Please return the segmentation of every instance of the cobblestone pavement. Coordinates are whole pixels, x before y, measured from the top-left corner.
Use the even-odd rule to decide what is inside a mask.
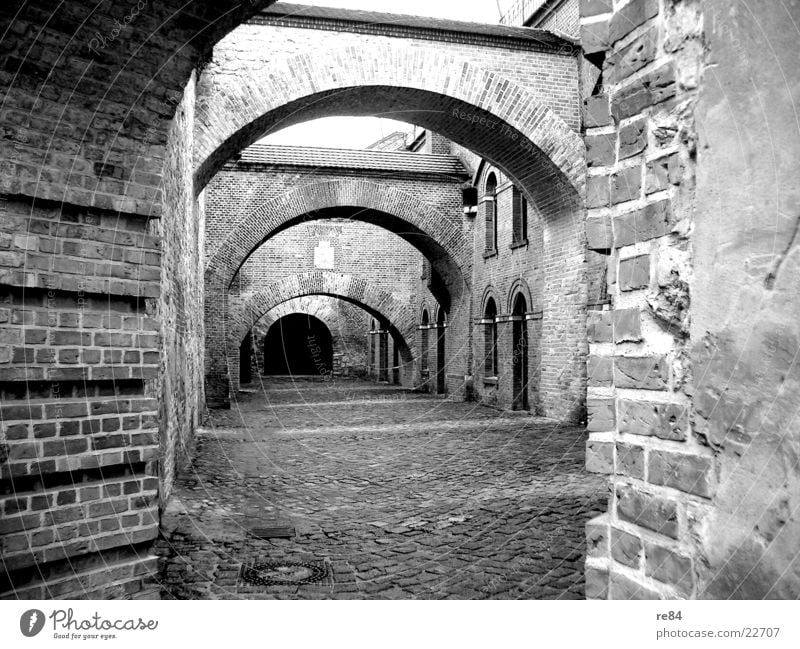
[[[607,493],[604,479],[583,472],[585,430],[538,418],[420,395],[409,391],[358,381],[272,380],[252,392],[243,393],[230,411],[214,411],[210,425],[199,433],[195,462],[176,484],[165,517],[158,551],[163,557],[163,594],[165,598],[583,598],[584,523],[605,508]],[[268,576],[287,583],[260,585],[245,580],[242,569],[266,562],[307,565],[272,569]],[[280,526],[296,528],[293,538],[263,540],[252,531]],[[323,578],[315,583],[295,583],[313,573]]]

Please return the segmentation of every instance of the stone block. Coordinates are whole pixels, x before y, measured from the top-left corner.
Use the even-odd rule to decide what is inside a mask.
[[[688,419],[688,413],[686,407],[681,404],[644,402],[619,400],[619,429],[621,433],[649,436],[654,436],[664,440],[683,441],[687,439]]]
[[[583,104],[584,126],[587,128],[602,127],[607,126],[612,124],[609,99],[607,94],[598,94],[585,99]]]
[[[637,357],[618,356],[615,360],[615,387],[622,388],[648,390],[665,390],[668,385],[668,366],[664,356]]]
[[[580,33],[581,39],[581,45],[585,54],[589,55],[599,52],[605,52],[609,47],[609,20],[601,20],[603,21],[582,24]]]
[[[611,225],[611,218],[608,216],[589,216],[586,221],[587,245],[590,250],[610,250],[613,246],[613,235]]]
[[[670,62],[663,65],[649,74],[645,75],[634,83],[617,93],[612,99],[612,115],[617,122],[640,113],[647,108],[663,102],[675,96],[676,90],[674,65]]]
[[[650,259],[649,255],[643,255],[619,261],[619,276],[618,278],[620,290],[625,292],[649,287],[650,281]]]
[[[626,342],[640,342],[643,338],[641,330],[640,310],[636,309],[620,309],[612,312],[614,342],[618,344]]]
[[[610,194],[609,176],[600,175],[598,176],[589,176],[587,179],[587,193],[586,204],[588,208],[597,208],[609,206]]]
[[[642,34],[626,47],[614,52],[607,57],[604,67],[604,78],[610,84],[617,84],[655,60],[658,49],[658,29],[651,29]]]
[[[621,9],[614,14],[610,21],[609,30],[609,40],[613,43],[623,38],[635,29],[657,15],[659,11],[659,0],[632,0]]]
[[[616,136],[612,134],[602,134],[600,135],[587,135],[585,139],[587,164],[591,167],[604,166],[609,166],[614,164],[616,159]]]
[[[630,485],[618,485],[616,492],[616,510],[620,519],[632,523],[674,539],[678,539],[678,519],[677,504],[670,500],[642,492]]]
[[[642,182],[642,168],[640,164],[635,166],[623,169],[616,173],[611,178],[611,194],[610,192],[611,203],[615,205],[621,203],[641,198]]]
[[[648,475],[648,481],[653,484],[675,488],[683,492],[709,498],[713,495],[713,488],[712,473],[713,465],[710,458],[693,455],[654,450],[649,454]]]
[[[589,311],[587,318],[587,335],[589,343],[609,343],[613,342],[613,333],[611,312],[605,311]]]
[[[602,515],[586,523],[586,528],[587,556],[594,557],[606,558],[609,553],[609,549],[610,527],[607,515]]]
[[[644,151],[647,146],[648,128],[648,118],[640,118],[620,128],[619,137],[620,142],[619,159],[624,160]]]
[[[677,186],[681,184],[682,168],[678,154],[671,155],[648,162],[646,168],[646,194],[667,190],[671,186]]]
[[[645,456],[644,449],[639,446],[622,443],[617,443],[616,448],[616,459],[615,472],[616,474],[638,479],[644,479],[645,467]]]
[[[616,600],[657,600],[662,599],[659,593],[651,588],[635,581],[626,576],[614,572],[610,574],[609,585],[609,594],[611,599]]]
[[[587,399],[588,421],[588,428],[589,432],[601,432],[612,431],[616,429],[615,399]]]
[[[593,355],[589,357],[587,365],[587,378],[589,386],[594,387],[609,387],[613,386],[613,357],[597,356]]]
[[[585,572],[585,593],[587,599],[604,600],[608,599],[609,591],[609,574],[607,570],[599,569],[592,566],[587,566]]]
[[[614,247],[622,247],[668,235],[672,230],[674,223],[674,219],[671,200],[669,199],[650,204],[641,209],[614,217],[614,230],[615,234]]]
[[[610,442],[604,442],[589,440],[586,446],[586,470],[591,473],[595,473],[609,475],[613,474],[614,458],[613,460],[614,445]]]
[[[613,9],[612,0],[581,0],[580,5],[580,17],[584,18],[610,13]]]
[[[645,549],[645,574],[663,583],[673,586],[678,592],[687,597],[691,597],[694,587],[694,576],[691,558],[676,553],[657,544],[647,543]]]
[[[641,560],[643,546],[641,538],[637,536],[612,527],[611,530],[611,555],[615,561],[624,565],[635,568],[639,567]]]

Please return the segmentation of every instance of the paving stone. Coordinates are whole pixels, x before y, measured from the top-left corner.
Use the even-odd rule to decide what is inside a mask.
[[[401,399],[352,404],[333,388],[287,394],[267,383],[265,393],[247,394],[232,411],[214,411],[209,432],[199,436],[193,468],[176,482],[173,501],[180,504],[164,514],[168,536],[159,542],[164,598],[327,599],[582,598],[586,523],[606,509],[605,479],[583,472],[585,431],[579,428],[553,428],[552,422],[535,418],[508,417],[498,411],[468,403],[447,402],[408,393]],[[330,581],[300,586],[256,586],[239,579],[240,566],[257,561],[303,561],[330,561]],[[290,522],[299,532],[293,539],[260,540],[246,533],[259,518]],[[374,383],[353,382],[350,388],[375,389]]]

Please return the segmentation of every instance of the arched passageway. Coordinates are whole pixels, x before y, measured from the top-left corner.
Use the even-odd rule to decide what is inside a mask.
[[[291,314],[281,318],[271,326],[264,340],[264,375],[314,375],[326,377],[331,375],[333,367],[333,342],[331,333],[325,323],[313,316],[302,314]]]
[[[351,180],[337,180],[302,185],[259,207],[240,221],[208,261],[205,271],[206,298],[205,303],[206,332],[235,332],[236,345],[244,334],[234,314],[229,314],[228,288],[242,265],[265,240],[299,223],[345,216],[350,219],[379,225],[408,241],[430,261],[433,273],[430,289],[442,304],[450,306],[451,328],[458,333],[458,340],[467,341],[469,334],[468,301],[471,260],[471,243],[462,232],[459,213],[445,213],[434,205],[386,183]],[[228,405],[231,388],[235,388],[237,374],[230,362],[231,353],[224,354],[217,336],[206,338],[206,399],[210,406]],[[464,376],[467,372],[467,345],[463,344],[448,354],[452,367],[461,366],[456,375]],[[316,290],[317,294],[346,295],[348,290],[355,290],[357,299],[361,289],[355,284],[342,290],[334,279],[335,273],[323,273],[328,279],[328,289]],[[399,327],[388,313],[390,324],[389,331],[394,337],[393,329],[414,330],[411,321]],[[310,294],[307,286],[290,296]]]
[[[389,294],[365,279],[344,274],[322,271],[318,271],[284,278],[247,297],[240,310],[231,317],[228,339],[221,342],[215,353],[226,355],[232,378],[239,376],[239,351],[241,343],[259,320],[274,309],[286,302],[305,296],[330,296],[357,305],[376,319],[382,329],[391,337],[400,357],[400,367],[401,383],[413,383],[414,356],[412,352],[416,335],[412,311]],[[234,389],[238,388],[238,383],[233,380]]]
[[[401,47],[391,38],[377,46],[366,39],[344,48],[321,42],[313,57],[305,54],[273,58],[268,66],[258,64],[268,53],[250,43],[234,49],[242,58],[231,65],[224,53],[233,41],[221,42],[217,62],[207,68],[199,82],[200,103],[196,125],[195,188],[199,192],[229,157],[271,131],[319,117],[334,115],[386,115],[424,127],[473,151],[503,171],[524,194],[531,208],[542,217],[544,231],[542,256],[544,308],[542,313],[541,414],[574,421],[585,415],[586,301],[587,289],[585,215],[585,148],[579,134],[574,89],[549,87],[549,79],[523,88],[510,75],[481,67],[450,52],[428,57],[423,44],[418,48]],[[448,351],[452,377],[469,375],[468,355],[458,353],[470,338],[469,313],[451,294],[464,281],[453,281],[441,264],[442,256],[426,254],[446,288],[433,293],[448,312],[450,331],[447,340],[461,342]],[[542,43],[540,54],[572,75],[577,68],[572,48]],[[442,246],[450,237],[460,234],[460,228],[415,228],[429,244]],[[452,391],[466,389],[463,380]],[[219,391],[209,385],[208,395]]]

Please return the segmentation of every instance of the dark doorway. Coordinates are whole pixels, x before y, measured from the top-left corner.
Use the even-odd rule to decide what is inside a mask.
[[[444,310],[440,308],[437,318],[437,394],[446,394],[446,376],[445,372],[446,356],[445,350],[446,336],[446,319]]]
[[[389,378],[388,371],[388,333],[385,329],[381,329],[379,336],[379,381],[384,382],[388,382]]]
[[[527,310],[527,304],[523,295],[519,294],[514,302],[513,313],[513,348],[512,352],[513,364],[513,410],[529,410],[528,385],[528,338],[526,314]]]
[[[331,376],[333,361],[333,346],[331,333],[326,325],[320,320],[312,316],[303,314],[291,314],[280,319],[270,327],[264,342],[264,373],[268,375],[314,375],[327,377]]]
[[[240,384],[249,384],[252,380],[252,333],[248,333],[240,347],[240,365],[239,380]]]
[[[393,340],[393,354],[392,377],[392,383],[398,386],[401,382],[400,375],[400,364],[399,351],[398,346],[396,340]]]

